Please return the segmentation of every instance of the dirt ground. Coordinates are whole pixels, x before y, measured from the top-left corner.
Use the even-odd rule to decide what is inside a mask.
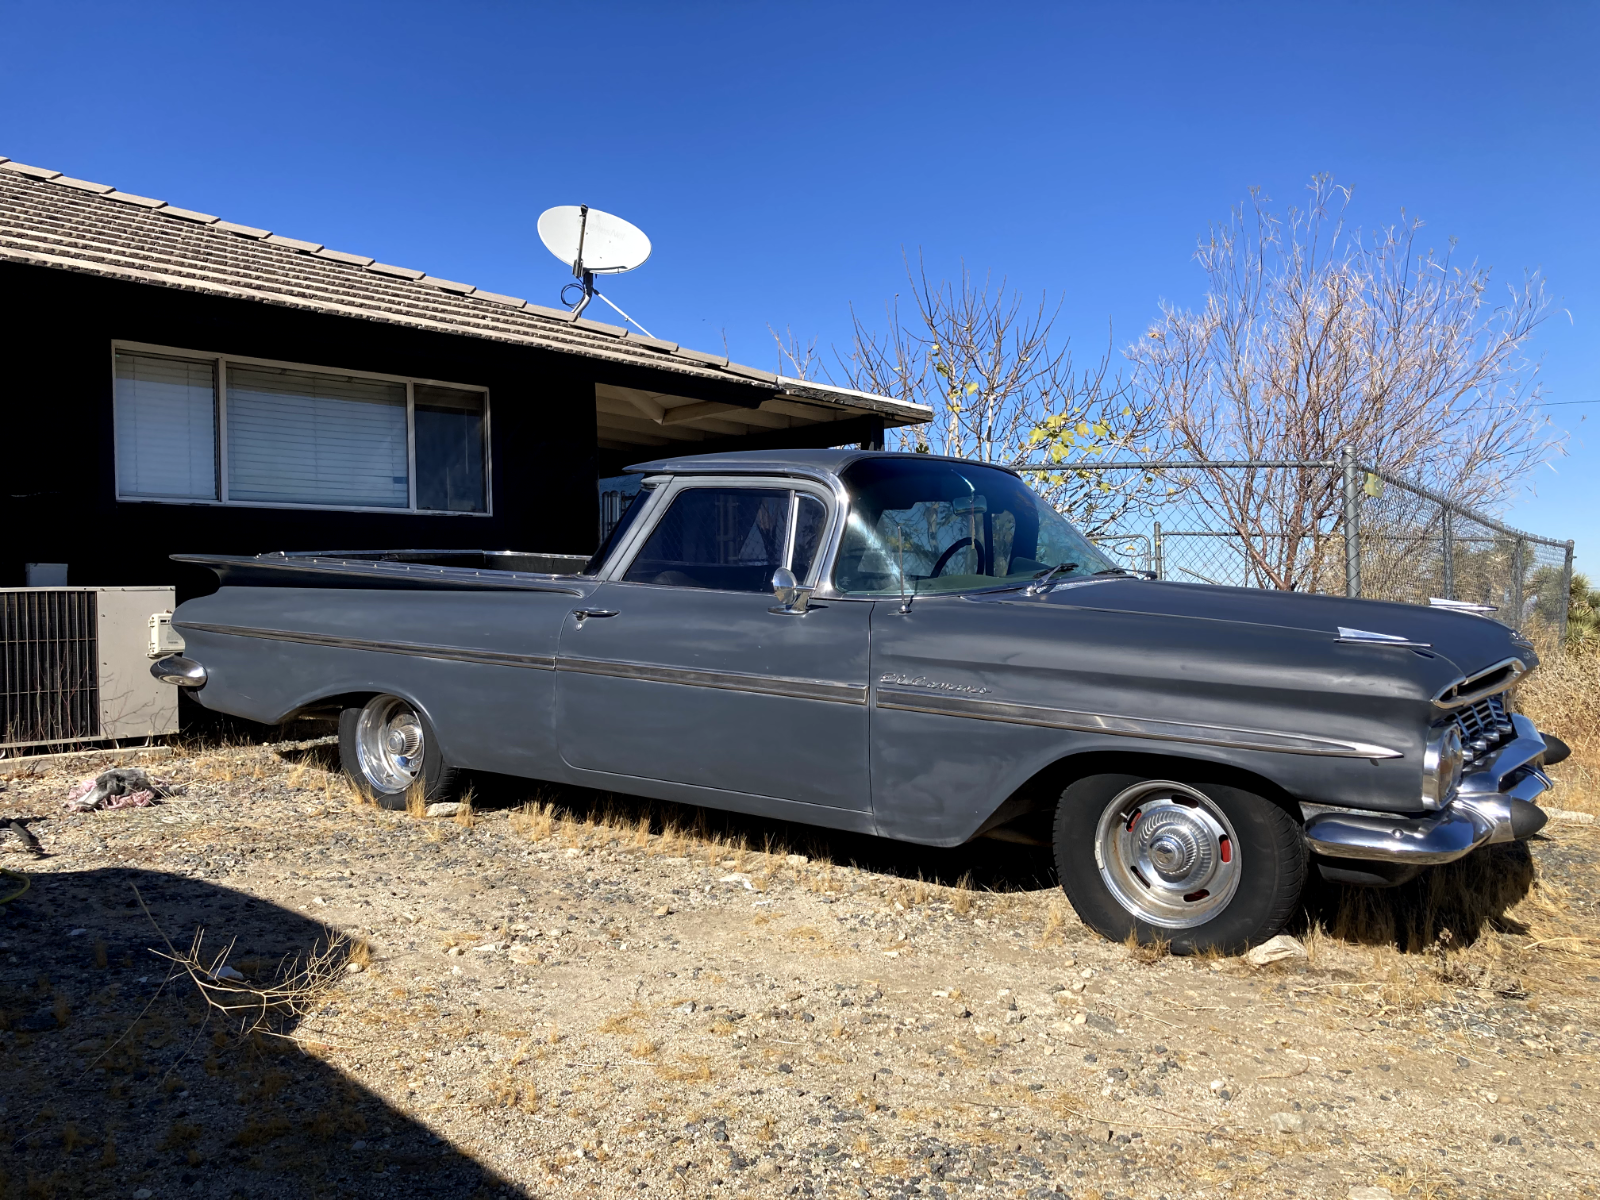
[[[1496,848],[1392,893],[1320,893],[1298,930],[1309,956],[1257,968],[1240,959],[1180,959],[1100,941],[1072,916],[1040,851],[992,843],[949,853],[501,780],[480,781],[476,809],[451,820],[377,811],[351,796],[326,742],[191,748],[142,764],[179,790],[151,807],[66,816],[62,798],[105,759],[0,763],[0,818],[25,818],[46,856],[34,858],[15,834],[0,835],[0,866],[27,873],[32,884],[0,920],[0,1196],[566,1196],[1317,1197],[1591,1196],[1597,1191],[1600,833],[1592,818],[1556,821],[1531,845]],[[179,967],[200,929],[203,965],[224,949],[238,982],[201,975],[227,1013],[206,1006],[197,979]]]

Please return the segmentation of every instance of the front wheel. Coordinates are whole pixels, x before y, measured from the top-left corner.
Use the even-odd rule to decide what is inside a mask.
[[[354,785],[380,808],[403,811],[414,788],[424,804],[448,799],[458,783],[459,772],[444,761],[432,728],[424,715],[406,700],[390,695],[379,695],[359,707],[346,708],[341,712],[339,730],[341,766]]]
[[[1285,810],[1260,795],[1229,785],[1107,774],[1078,779],[1063,791],[1054,823],[1054,851],[1059,877],[1070,902],[1086,924],[1108,938],[1121,941],[1132,935],[1141,943],[1168,941],[1175,953],[1192,953],[1213,948],[1235,954],[1280,932],[1296,908],[1307,876],[1308,852],[1299,824]]]

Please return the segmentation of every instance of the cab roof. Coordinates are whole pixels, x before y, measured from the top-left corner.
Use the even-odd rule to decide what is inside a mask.
[[[790,474],[813,477],[819,474],[838,476],[852,463],[865,459],[915,460],[920,462],[943,461],[994,467],[1016,475],[1011,467],[950,456],[884,451],[848,449],[811,449],[734,452],[654,460],[629,466],[625,471],[635,474]]]

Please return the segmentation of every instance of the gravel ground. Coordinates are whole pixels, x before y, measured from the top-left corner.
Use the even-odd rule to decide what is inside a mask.
[[[993,844],[945,853],[548,788],[524,807],[529,785],[487,780],[474,813],[428,820],[360,805],[342,784],[327,745],[287,743],[187,750],[143,764],[182,790],[152,807],[65,816],[61,798],[104,759],[0,763],[0,819],[27,818],[46,856],[5,835],[0,865],[31,875],[31,888],[0,920],[0,1196],[817,1196],[1334,1197],[1593,1195],[1600,1159],[1595,1148],[1600,829],[1559,821],[1529,848],[1506,846],[1397,893],[1321,894],[1300,933],[1309,955],[1256,969],[1241,959],[1177,959],[1098,940],[1071,915],[1038,850]],[[288,1009],[219,1013],[164,953],[184,954],[201,928],[204,961],[225,948],[245,987],[265,988],[335,938]]]

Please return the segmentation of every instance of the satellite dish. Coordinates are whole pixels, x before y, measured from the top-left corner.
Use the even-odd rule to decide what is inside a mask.
[[[559,259],[568,264],[575,276],[581,277],[583,273],[602,274],[627,272],[643,264],[651,253],[651,242],[640,229],[620,217],[584,206],[558,206],[546,210],[539,218],[537,228],[544,245]]]
[[[642,265],[651,253],[651,242],[642,231],[624,219],[584,205],[553,207],[544,211],[537,222],[538,233],[546,248],[559,259],[568,264],[579,283],[567,285],[562,291],[562,301],[567,304],[567,289],[578,288],[582,293],[570,311],[579,316],[593,297],[598,296],[624,318],[649,336],[648,331],[595,289],[593,280],[596,274],[624,273]]]

